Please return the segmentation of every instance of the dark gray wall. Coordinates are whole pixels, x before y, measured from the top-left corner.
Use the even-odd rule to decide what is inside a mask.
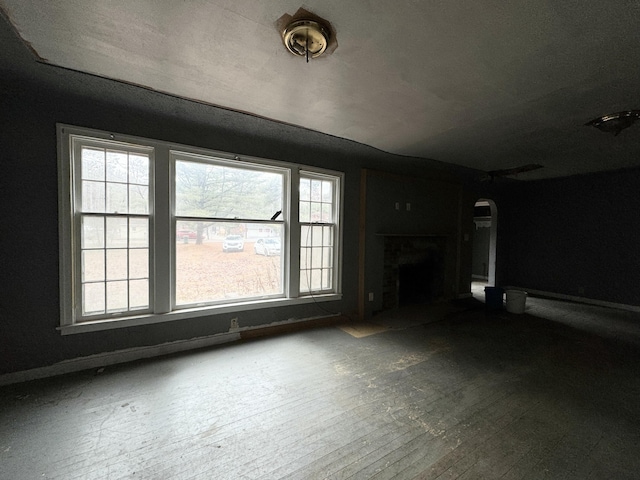
[[[640,258],[638,251],[640,232],[640,170],[622,171],[524,183],[504,189],[498,203],[499,214],[498,231],[498,261],[499,279],[502,284],[631,305],[640,305]]]
[[[417,235],[431,234],[446,235],[448,239],[447,246],[449,252],[446,276],[449,282],[445,287],[447,296],[452,296],[458,293],[459,287],[453,283],[456,279],[455,263],[456,249],[461,221],[460,213],[463,206],[462,186],[454,177],[447,175],[435,175],[431,178],[419,178],[407,176],[389,175],[382,172],[369,171],[366,180],[366,236],[365,241],[367,262],[365,288],[366,297],[365,306],[365,317],[369,317],[374,313],[382,309],[384,264],[384,234]],[[368,293],[374,293],[373,303],[368,300]],[[395,209],[395,202],[399,202],[400,210]],[[410,210],[405,209],[407,202],[411,204]],[[468,275],[464,280],[468,287],[469,281]]]
[[[230,317],[237,316],[242,326],[260,325],[287,319],[323,315],[323,311],[314,306],[276,308],[171,322],[150,326],[72,335],[63,337],[56,330],[59,320],[58,244],[56,122],[62,122],[224,150],[338,169],[346,173],[345,203],[357,204],[358,166],[339,152],[328,153],[322,149],[304,150],[276,142],[251,138],[250,133],[240,141],[222,125],[193,122],[152,109],[146,112],[89,100],[74,95],[42,89],[26,81],[10,86],[11,95],[2,97],[4,124],[0,133],[4,175],[2,180],[3,228],[0,249],[3,253],[1,322],[2,354],[1,373],[50,364],[73,357],[143,345],[150,345],[227,331]],[[347,240],[344,246],[344,277],[346,285],[356,283],[356,246]],[[344,300],[323,306],[332,311],[355,310],[355,291],[345,288]],[[357,215],[347,210],[345,217],[344,236],[348,238],[356,238]],[[204,106],[195,104],[192,108],[195,114]],[[152,92],[140,91],[141,96],[153,97]],[[178,106],[184,106],[176,99],[169,99]],[[123,86],[123,92],[134,87]]]
[[[323,167],[345,172],[343,271],[343,301],[322,304],[324,309],[353,313],[357,308],[358,282],[358,223],[361,168],[384,169],[418,176],[446,170],[468,180],[473,172],[428,160],[394,156],[356,143],[263,119],[169,96],[130,85],[37,63],[4,20],[0,18],[0,137],[2,169],[0,189],[3,211],[0,251],[2,256],[0,303],[0,374],[49,365],[67,359],[93,354],[204,336],[226,331],[231,317],[238,317],[242,326],[256,326],[293,318],[305,318],[327,313],[314,305],[274,308],[190,319],[139,327],[63,336],[55,329],[59,325],[58,234],[57,122],[174,142],[235,153]],[[436,225],[454,225],[457,220],[449,209],[437,211]],[[451,197],[447,190],[428,192],[429,201],[443,206],[439,196]],[[368,271],[375,271],[383,257],[366,257]],[[414,219],[392,216],[394,224],[415,227]],[[410,197],[420,215],[420,194]],[[470,270],[470,261],[465,261],[464,269]],[[385,196],[384,184],[378,186]]]

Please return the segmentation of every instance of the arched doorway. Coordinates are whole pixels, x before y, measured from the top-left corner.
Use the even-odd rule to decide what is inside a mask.
[[[496,254],[497,232],[497,208],[495,202],[490,199],[479,199],[474,206],[474,218],[475,230],[473,240],[472,271],[472,281],[479,282],[485,282],[490,286],[495,286],[496,278]]]

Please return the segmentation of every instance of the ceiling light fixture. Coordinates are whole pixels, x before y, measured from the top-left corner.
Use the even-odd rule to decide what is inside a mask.
[[[592,126],[604,132],[613,133],[616,137],[622,130],[631,126],[640,116],[640,110],[631,110],[605,115],[590,121],[584,124],[586,126]]]
[[[330,29],[319,22],[314,20],[303,19],[293,21],[287,25],[282,34],[285,45],[289,51],[295,55],[306,57],[306,61],[309,62],[309,58],[316,58],[322,55],[326,51],[330,38]]]

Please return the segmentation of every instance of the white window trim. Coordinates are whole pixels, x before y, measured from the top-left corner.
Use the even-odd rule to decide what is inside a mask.
[[[152,147],[132,145],[128,142],[116,141],[109,139],[109,148],[124,148],[129,152],[137,152],[147,154],[150,162],[149,181],[148,185],[150,194],[149,210],[148,214],[140,215],[149,219],[149,230],[154,231],[154,200],[151,194],[154,190],[155,169],[154,154],[156,149]],[[78,168],[80,163],[79,152],[85,146],[101,148],[105,148],[106,144],[102,143],[105,139],[98,139],[81,135],[75,135],[69,138],[69,148],[74,154],[73,160],[74,166],[71,172],[71,189],[79,188],[73,177],[73,171]],[[73,243],[78,246],[81,244],[81,236],[80,217],[93,214],[84,212],[80,213],[77,209],[72,207],[70,214]],[[156,290],[154,282],[155,274],[151,267],[149,279],[151,287],[149,298],[149,308],[140,309],[140,311],[132,310],[131,316],[151,313],[151,309],[154,302],[154,294]],[[73,279],[79,279],[81,275],[81,266],[74,254],[72,261],[74,265]],[[82,295],[80,282],[72,283],[73,295],[77,298]],[[77,192],[73,192],[70,198],[72,204],[77,201],[82,211],[81,201]],[[82,316],[74,304],[72,307],[73,315],[77,318]],[[148,248],[150,257],[154,255],[154,245],[150,242]],[[95,320],[108,319],[112,316],[107,313],[95,318]],[[114,213],[101,213],[97,214],[106,218],[116,216]],[[124,214],[123,217],[134,218],[137,214]],[[90,318],[82,319],[78,323],[94,320]],[[123,317],[119,313],[113,317]],[[78,144],[73,143],[78,139]]]
[[[259,299],[253,298],[238,301],[238,303],[248,303],[254,301],[259,302],[274,299],[288,299],[294,297],[289,290],[289,278],[283,273],[289,271],[289,257],[290,247],[288,239],[290,220],[288,204],[292,187],[291,178],[291,168],[280,165],[275,165],[271,162],[267,163],[263,162],[259,163],[243,161],[244,167],[251,167],[255,170],[275,172],[283,176],[282,197],[282,220],[273,223],[282,223],[284,241],[283,245],[285,253],[282,258],[283,286],[282,293],[274,294]],[[170,204],[172,208],[170,230],[171,239],[170,244],[176,245],[175,233],[177,221],[189,221],[190,216],[180,216],[175,214],[176,197],[175,184],[176,160],[199,161],[216,165],[223,165],[238,168],[238,156],[231,160],[222,158],[218,155],[212,155],[211,151],[208,155],[198,154],[182,149],[172,149],[169,153],[170,158],[171,196]],[[171,291],[170,299],[174,300],[169,311],[189,310],[197,307],[194,305],[176,305],[175,300],[175,292]],[[176,286],[175,255],[171,263],[171,288]],[[209,302],[203,308],[227,305],[230,302]],[[259,222],[247,219],[232,220],[235,221],[259,224]],[[200,217],[199,219],[206,222],[211,221],[223,221],[223,219],[211,219]]]
[[[80,333],[159,323],[183,319],[217,315],[227,313],[340,300],[342,296],[342,222],[344,186],[344,173],[302,165],[216,151],[144,138],[95,130],[57,123],[58,146],[59,216],[60,320],[59,330],[64,334]],[[336,198],[338,219],[334,293],[300,296],[298,291],[299,279],[299,254],[288,254],[284,262],[287,272],[284,298],[253,300],[191,308],[171,310],[171,299],[157,293],[172,286],[172,261],[162,263],[154,260],[154,271],[153,288],[150,297],[152,313],[88,321],[76,323],[74,305],[75,257],[73,248],[74,236],[80,234],[74,231],[73,207],[73,173],[71,161],[71,135],[153,147],[154,151],[154,164],[153,169],[156,173],[151,180],[155,187],[153,195],[151,217],[153,232],[151,249],[159,258],[168,258],[171,250],[171,241],[156,241],[161,238],[173,238],[176,232],[172,232],[174,199],[158,198],[163,195],[173,195],[170,155],[171,150],[247,163],[288,169],[290,173],[290,186],[282,199],[289,216],[285,223],[288,252],[300,252],[300,230],[298,220],[298,189],[300,172],[336,177],[339,185]]]
[[[342,264],[342,218],[343,178],[330,173],[322,172],[318,170],[301,169],[299,172],[299,177],[304,177],[317,180],[330,180],[333,184],[336,191],[337,195],[334,199],[332,216],[334,220],[329,223],[320,223],[317,225],[335,225],[333,242],[339,247],[333,251],[338,258],[333,260],[332,285],[334,290],[341,291],[341,273],[337,267]],[[316,222],[298,222],[298,231],[300,231],[302,225],[314,226]],[[303,296],[308,296],[321,295],[325,292],[316,292],[310,291],[303,294]],[[299,276],[301,271],[299,265],[296,271]],[[302,243],[300,238],[298,246]],[[298,198],[297,205],[300,203]],[[299,283],[295,284],[298,288]]]

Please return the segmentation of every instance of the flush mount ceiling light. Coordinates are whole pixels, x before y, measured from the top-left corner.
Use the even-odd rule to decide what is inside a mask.
[[[330,30],[319,22],[307,19],[302,19],[293,21],[287,25],[282,34],[285,45],[288,50],[295,55],[305,57],[308,63],[309,58],[316,58],[322,55],[326,51],[330,38]]]
[[[640,110],[631,110],[605,115],[585,123],[585,126],[592,126],[604,132],[613,133],[615,137],[624,129],[630,127],[640,116]]]
[[[330,22],[303,8],[299,8],[293,15],[287,14],[282,15],[275,23],[275,26],[283,43],[289,52],[296,56],[305,57],[308,64],[310,58],[315,59],[321,56],[324,57],[333,53],[338,46],[336,32]]]

